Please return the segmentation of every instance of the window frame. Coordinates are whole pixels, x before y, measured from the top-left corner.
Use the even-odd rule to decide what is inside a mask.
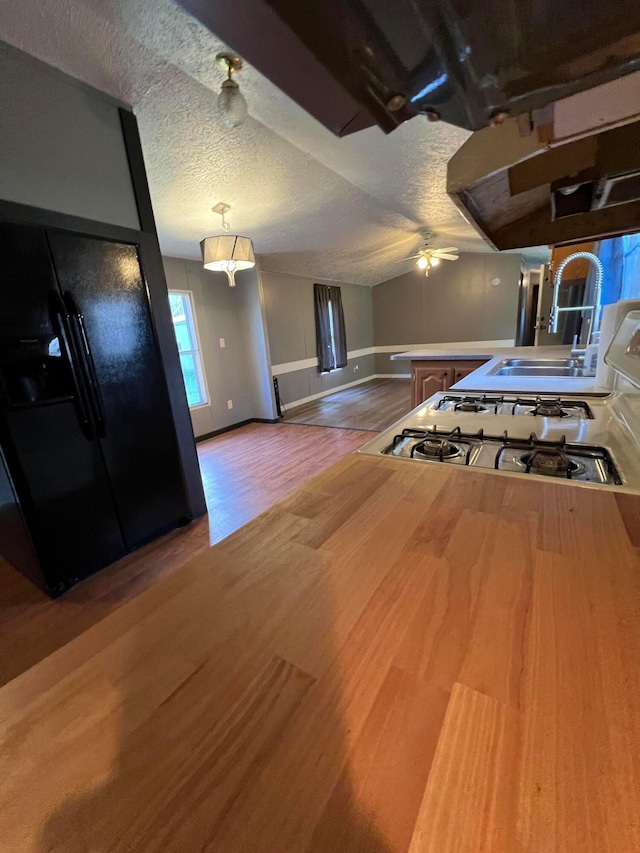
[[[210,406],[210,394],[202,357],[202,348],[193,293],[193,291],[169,287],[167,290],[169,298],[171,294],[176,294],[187,298],[190,314],[186,320],[188,327],[192,327],[195,338],[197,349],[193,350],[180,350],[174,328],[174,334],[179,357],[182,354],[189,354],[194,356],[194,361],[199,381],[200,388],[204,393],[205,401],[192,405],[188,404],[190,410],[198,409],[206,406]],[[182,363],[180,363],[181,370],[186,395],[186,386],[182,369]],[[173,314],[171,314],[172,318],[172,325],[176,326],[173,322]]]

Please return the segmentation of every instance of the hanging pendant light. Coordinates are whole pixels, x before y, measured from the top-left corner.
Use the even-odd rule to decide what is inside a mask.
[[[230,287],[236,287],[235,276],[236,271],[249,269],[255,266],[255,258],[251,238],[226,233],[222,235],[208,237],[200,242],[204,268],[213,271],[221,271],[227,274]],[[220,203],[213,208],[213,212],[221,214],[223,231],[230,232],[230,225],[226,222],[225,214],[230,210],[230,206],[224,203]]]
[[[240,90],[238,83],[232,79],[232,75],[239,72],[243,66],[243,62],[240,57],[230,54],[221,53],[217,55],[216,61],[227,73],[227,78],[222,84],[220,93],[218,97],[218,107],[222,120],[227,127],[234,128],[242,124],[248,115],[248,108],[246,100]]]

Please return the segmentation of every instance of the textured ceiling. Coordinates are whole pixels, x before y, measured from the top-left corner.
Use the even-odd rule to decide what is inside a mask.
[[[446,162],[468,135],[456,127],[413,119],[387,137],[375,127],[341,140],[334,136],[256,71],[246,66],[238,79],[249,103],[250,117],[239,129],[226,129],[217,114],[216,101],[222,74],[213,61],[224,45],[170,0],[2,0],[1,39],[132,105],[138,118],[161,247],[165,254],[197,259],[200,239],[219,230],[220,219],[210,211],[219,200],[231,204],[231,230],[251,236],[265,269],[373,285],[405,272],[412,265],[403,260],[421,244],[420,229],[430,228],[435,234],[433,245],[457,245],[462,251],[489,251],[459,213],[445,193]],[[547,259],[545,248],[524,253],[531,260]]]

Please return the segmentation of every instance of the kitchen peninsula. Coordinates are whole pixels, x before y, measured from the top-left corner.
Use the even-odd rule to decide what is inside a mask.
[[[394,361],[410,361],[412,381],[412,404],[414,408],[435,393],[447,390],[506,393],[540,393],[606,395],[611,389],[596,385],[595,377],[569,378],[557,377],[545,377],[544,381],[534,377],[507,377],[490,375],[501,360],[514,358],[533,359],[563,359],[569,357],[571,350],[570,346],[530,347],[502,347],[475,345],[471,348],[460,346],[434,345],[391,355],[390,359]]]

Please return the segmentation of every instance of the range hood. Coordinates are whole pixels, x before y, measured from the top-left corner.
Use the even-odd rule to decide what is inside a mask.
[[[376,124],[387,133],[416,114],[474,131],[509,116],[517,116],[640,69],[640,3],[636,0],[608,0],[598,3],[581,0],[486,0],[479,2],[457,0],[242,0],[177,0],[185,8],[264,75],[338,136]]]
[[[585,240],[616,236],[640,230],[640,74],[636,73],[561,101],[548,108],[505,121],[501,126],[484,129],[473,134],[448,162],[447,191],[463,214],[493,248],[503,250],[542,245],[561,245]]]

